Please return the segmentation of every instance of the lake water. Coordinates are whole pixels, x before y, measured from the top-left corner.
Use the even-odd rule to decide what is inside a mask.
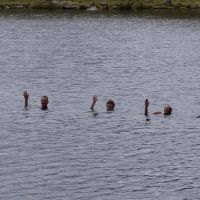
[[[200,198],[200,119],[195,118],[200,112],[200,15],[192,13],[176,13],[169,11],[157,14],[148,12],[131,14],[125,13],[94,13],[54,12],[36,11],[31,13],[23,11],[1,11],[0,16],[0,112],[0,199],[7,200],[51,200],[122,200],[133,199],[192,200]],[[144,114],[144,98],[150,98],[150,112],[162,110],[164,105],[170,104],[173,108],[173,114],[167,117],[150,115],[150,121],[146,121]],[[41,111],[40,106],[40,98],[43,94],[49,96],[49,111]],[[110,97],[116,102],[115,112],[106,113],[105,103]],[[28,110],[23,109],[24,101],[22,94],[25,89],[30,93],[30,106]],[[92,113],[89,108],[91,104],[93,95],[98,95],[98,101],[95,107],[96,111]]]

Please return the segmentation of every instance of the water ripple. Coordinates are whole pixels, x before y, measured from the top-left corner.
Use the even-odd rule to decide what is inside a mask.
[[[0,36],[1,40],[0,55],[0,90],[1,94],[0,105],[1,112],[0,121],[0,198],[5,200],[42,199],[98,200],[107,199],[144,199],[153,200],[158,199],[169,200],[198,199],[200,183],[199,174],[200,149],[199,132],[200,128],[199,120],[195,118],[199,113],[199,70],[200,34],[199,21],[194,18],[153,16],[147,13],[140,14],[116,13],[111,15],[103,14],[74,13],[68,12],[43,13],[39,10],[35,13],[17,12],[10,13],[6,12],[0,14]],[[151,112],[163,109],[166,104],[171,104],[173,108],[173,115],[168,117],[150,115],[147,121],[144,115],[144,98],[149,98],[151,103],[149,108]],[[49,111],[40,111],[40,95],[49,95]],[[23,108],[23,101],[22,92],[25,88],[30,94],[30,106],[27,110]],[[106,112],[106,101],[110,98],[114,99],[116,103],[116,110],[110,113]],[[94,113],[89,111],[92,95],[98,95],[98,100]]]

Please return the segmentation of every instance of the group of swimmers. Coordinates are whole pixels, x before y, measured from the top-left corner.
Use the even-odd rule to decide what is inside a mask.
[[[169,105],[165,106],[164,105],[164,109],[163,112],[159,111],[151,113],[153,114],[157,114],[170,115],[172,112],[172,107]],[[48,109],[48,105],[49,101],[47,96],[42,96],[41,99],[41,108],[42,110],[46,110]],[[112,99],[109,99],[106,103],[106,110],[109,111],[114,111],[115,103]],[[29,95],[27,91],[24,91],[23,94],[25,101],[24,105],[26,109],[28,107],[28,103]],[[145,108],[144,113],[147,117],[149,114],[148,108],[150,103],[148,99],[145,99]],[[93,96],[93,99],[92,104],[90,108],[93,112],[94,111],[94,107],[98,99],[97,96]]]

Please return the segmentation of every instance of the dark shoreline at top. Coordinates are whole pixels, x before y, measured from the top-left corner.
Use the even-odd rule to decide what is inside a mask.
[[[12,0],[1,0],[0,5],[0,10],[2,10],[7,9],[5,10],[14,9],[40,9],[57,10],[55,9],[64,10],[78,10],[101,11],[110,11],[114,10],[123,11],[123,10],[132,12],[135,10],[149,9],[152,10],[180,10],[185,9],[190,11],[193,10],[200,10],[200,1],[196,0],[191,0],[189,4],[186,0],[172,0],[172,4],[165,4],[163,0],[127,0],[73,0],[69,1],[65,0],[18,0],[20,1]]]

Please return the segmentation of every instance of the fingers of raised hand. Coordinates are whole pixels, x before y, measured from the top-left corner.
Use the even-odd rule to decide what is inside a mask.
[[[26,99],[27,97],[28,99],[29,95],[26,90],[25,92],[24,90],[23,95]]]
[[[149,100],[147,99],[145,99],[145,105],[149,106],[147,105],[149,105]]]
[[[93,100],[95,103],[98,99],[96,95],[93,96]]]

